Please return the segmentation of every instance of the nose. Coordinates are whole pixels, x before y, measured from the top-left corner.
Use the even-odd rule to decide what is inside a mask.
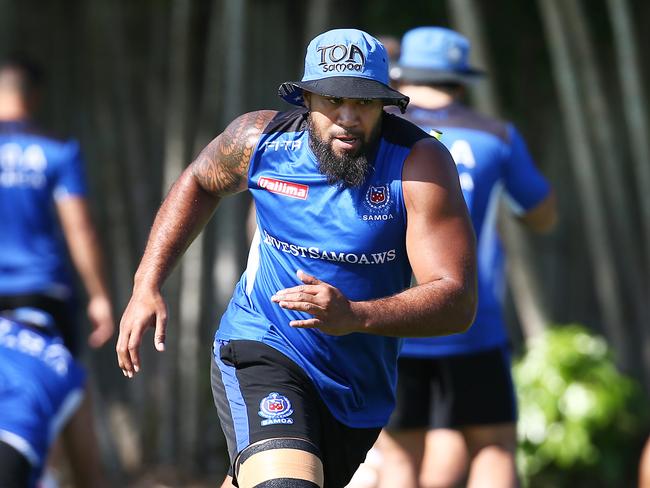
[[[342,127],[347,128],[356,127],[359,123],[359,111],[357,105],[354,101],[350,100],[345,100],[340,106],[337,112],[337,124]]]

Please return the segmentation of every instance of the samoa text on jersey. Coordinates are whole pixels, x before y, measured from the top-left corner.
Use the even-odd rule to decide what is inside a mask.
[[[535,166],[522,138],[514,126],[480,115],[456,102],[446,107],[434,110],[424,109],[411,104],[403,116],[428,132],[436,129],[442,132],[441,142],[446,145],[455,160],[464,197],[469,210],[477,238],[479,300],[475,321],[467,333],[431,338],[409,338],[404,341],[402,355],[412,357],[430,357],[469,353],[498,346],[508,342],[502,314],[502,296],[505,288],[503,249],[497,233],[496,223],[500,196],[504,195],[515,213],[520,214],[532,209],[548,195],[550,188],[547,182]]]
[[[247,268],[236,288],[216,336],[218,340],[249,339],[261,341],[275,348],[296,362],[313,381],[322,398],[339,421],[351,427],[376,427],[384,425],[393,407],[399,339],[357,333],[335,337],[314,329],[291,328],[288,322],[310,316],[284,309],[270,299],[278,290],[298,285],[296,271],[300,269],[336,287],[351,300],[367,300],[391,295],[408,287],[411,273],[405,247],[406,214],[402,196],[402,167],[412,145],[428,135],[409,122],[388,114],[383,117],[382,133],[374,161],[374,169],[360,188],[346,188],[328,184],[308,143],[307,112],[303,109],[278,114],[265,130],[252,156],[249,172],[249,188],[255,201],[257,212],[257,231],[251,247]]]
[[[63,294],[69,293],[71,278],[65,245],[56,215],[55,200],[71,195],[86,195],[85,177],[78,144],[74,141],[61,141],[41,134],[26,122],[2,122],[0,126],[0,295],[49,292],[56,288]]]
[[[65,422],[76,409],[82,398],[85,373],[72,357],[60,338],[34,328],[28,327],[0,316],[0,440],[7,442],[23,454],[35,468],[42,468],[48,448],[56,435]]]

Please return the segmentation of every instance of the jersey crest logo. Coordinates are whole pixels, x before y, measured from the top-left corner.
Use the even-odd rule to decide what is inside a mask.
[[[370,186],[366,194],[366,201],[369,206],[374,209],[382,209],[388,205],[390,201],[390,194],[388,185],[383,185],[381,186]]]
[[[294,422],[290,416],[294,413],[289,399],[287,397],[276,392],[272,392],[261,400],[258,415],[266,420],[261,421],[262,426],[277,424],[293,424]]]
[[[309,186],[261,176],[258,180],[259,187],[273,193],[280,194],[289,197],[299,199],[306,200],[309,192]]]

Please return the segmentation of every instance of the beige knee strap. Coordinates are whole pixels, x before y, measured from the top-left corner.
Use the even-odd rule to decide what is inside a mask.
[[[251,445],[242,452],[237,463],[237,479],[240,488],[252,488],[266,481],[282,478],[287,478],[305,480],[315,484],[319,487],[323,487],[324,482],[323,465],[316,453],[316,449],[310,442],[300,439],[270,439]]]

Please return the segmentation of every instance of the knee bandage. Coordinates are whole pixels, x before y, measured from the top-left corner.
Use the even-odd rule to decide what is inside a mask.
[[[237,481],[240,488],[322,488],[324,483],[323,469],[318,450],[313,444],[305,440],[279,438],[265,440],[252,445],[243,450],[236,461],[235,470]]]

